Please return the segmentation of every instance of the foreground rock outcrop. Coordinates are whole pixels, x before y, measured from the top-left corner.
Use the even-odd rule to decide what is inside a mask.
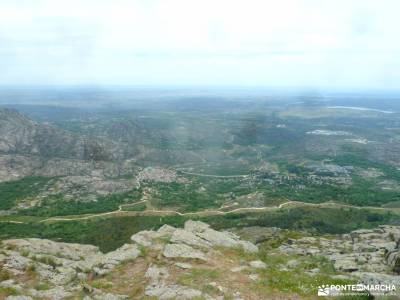
[[[131,242],[111,252],[104,254],[96,246],[56,242],[34,238],[3,240],[0,247],[0,299],[14,300],[41,299],[144,299],[264,299],[286,299],[313,298],[316,294],[317,285],[321,283],[350,284],[358,283],[395,285],[400,291],[400,275],[398,277],[400,226],[383,226],[373,229],[353,231],[349,234],[321,237],[306,236],[299,233],[294,238],[288,231],[275,228],[253,228],[237,230],[240,234],[258,242],[257,245],[242,239],[234,232],[213,230],[207,223],[188,220],[182,229],[165,225],[156,230],[140,231],[131,237]]]
[[[221,246],[251,252],[257,252],[258,248],[253,244],[242,240],[234,233],[214,231],[206,223],[187,221],[184,229],[177,229],[166,224],[157,231],[142,231],[132,236],[132,244],[126,244],[114,251],[104,254],[96,246],[55,242],[48,240],[32,238],[5,240],[2,243],[0,255],[1,277],[0,288],[8,289],[19,295],[20,299],[63,299],[76,296],[78,294],[85,295],[85,300],[92,299],[122,299],[131,298],[127,295],[113,294],[104,292],[85,283],[94,279],[103,277],[125,263],[135,261],[145,251],[154,251],[168,260],[190,260],[196,262],[205,262],[215,254],[214,246]],[[166,281],[169,276],[168,270],[151,263],[145,274],[149,282],[143,293],[150,297],[156,297],[160,299],[189,299],[199,297],[213,298],[201,291],[188,287]],[[12,295],[6,299],[13,299]]]
[[[303,255],[321,256],[330,260],[337,271],[342,271],[350,275],[360,279],[367,284],[376,284],[385,283],[400,286],[399,265],[400,267],[400,227],[396,226],[391,226],[383,225],[373,229],[363,229],[354,231],[349,234],[328,238],[318,237],[306,237],[296,240],[292,239],[278,248],[284,253]]]

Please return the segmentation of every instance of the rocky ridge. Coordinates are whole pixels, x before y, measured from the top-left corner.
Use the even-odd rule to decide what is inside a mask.
[[[399,266],[400,262],[400,226],[380,226],[374,229],[355,230],[349,234],[321,237],[312,237],[284,238],[285,231],[277,228],[250,228],[236,231],[244,236],[250,232],[257,245],[240,237],[231,231],[218,231],[213,229],[206,223],[188,220],[182,229],[164,225],[157,230],[141,231],[131,236],[131,242],[111,252],[103,254],[97,246],[56,242],[34,238],[3,240],[0,249],[0,298],[12,299],[140,299],[144,298],[159,299],[263,299],[272,293],[276,299],[300,299],[292,296],[302,290],[289,294],[276,291],[276,287],[289,277],[301,276],[301,280],[313,282],[330,280],[338,283],[393,284],[400,288]],[[272,240],[285,240],[279,247],[269,248],[264,245]],[[327,271],[322,268],[327,265],[331,265],[334,271]],[[325,258],[322,265],[315,265],[321,258]]]
[[[102,139],[95,139],[72,134],[61,129],[44,124],[38,123],[22,115],[15,110],[3,108],[0,108],[0,154],[7,154],[34,155],[47,158],[68,158],[101,161],[114,160],[120,158],[122,154],[114,143],[108,140]]]
[[[397,226],[382,225],[377,228],[371,229],[362,229],[353,231],[349,234],[344,234],[331,239],[320,237],[306,237],[299,239],[289,239],[287,243],[283,244],[279,248],[283,253],[294,254],[302,256],[312,255],[326,257],[333,265],[336,270],[345,272],[350,275],[360,278],[367,281],[392,283],[400,286],[400,276],[398,276],[400,269],[400,228]]]
[[[187,221],[184,229],[177,229],[166,224],[157,231],[143,231],[131,236],[132,244],[126,244],[114,251],[104,254],[96,246],[64,243],[34,238],[3,240],[0,255],[1,276],[0,288],[7,288],[29,299],[63,299],[79,295],[84,295],[84,299],[128,299],[129,295],[121,295],[106,293],[85,283],[94,278],[104,277],[124,263],[135,260],[145,251],[156,251],[166,259],[177,260],[206,261],[218,251],[213,248],[219,246],[241,249],[244,251],[253,253],[258,251],[258,247],[249,242],[241,240],[238,236],[232,233],[215,231],[203,222]],[[197,297],[213,298],[198,290],[174,283],[168,282],[169,273],[167,269],[152,263],[145,273],[148,283],[144,292],[146,296],[152,296],[161,299],[189,299]],[[191,264],[183,263],[176,268],[191,268]],[[46,284],[46,289],[37,287]],[[7,299],[14,299],[10,295]],[[37,284],[32,286],[33,282]]]

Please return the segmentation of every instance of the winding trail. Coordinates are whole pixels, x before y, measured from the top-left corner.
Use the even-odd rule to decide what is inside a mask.
[[[398,211],[400,214],[400,208],[398,209],[380,207],[362,206],[355,206],[333,202],[313,203],[289,200],[276,206],[254,207],[244,207],[234,208],[230,210],[225,210],[235,205],[236,204],[226,205],[222,205],[217,209],[208,209],[201,211],[183,213],[175,210],[161,210],[153,209],[149,200],[148,201],[149,195],[148,190],[144,189],[142,197],[140,201],[133,203],[119,205],[117,210],[108,212],[91,214],[68,216],[60,216],[50,217],[36,222],[39,223],[72,221],[87,220],[100,217],[115,216],[170,216],[174,215],[181,216],[203,216],[224,215],[238,213],[246,213],[279,210],[285,207],[299,207],[303,206],[306,207],[333,208],[331,207],[342,208],[366,209],[375,210]],[[245,178],[251,175],[230,175],[226,176],[192,173],[184,171],[179,171],[187,174],[200,176],[222,178]],[[124,210],[124,207],[132,207],[146,202],[147,209],[142,211]],[[28,224],[28,222],[8,220],[1,220],[0,223]]]
[[[128,212],[126,213],[133,212],[135,211],[127,211],[123,210],[123,207],[128,206],[134,206],[143,203],[147,202],[147,200],[142,200],[140,201],[135,203],[119,205],[117,210],[109,212],[94,214],[87,215],[80,217],[73,218],[53,217],[39,221],[39,223],[50,221],[67,221],[80,220],[84,220],[92,218],[105,216],[114,214]]]
[[[247,213],[278,210],[288,206],[299,207],[306,207],[333,208],[331,207],[340,208],[364,209],[386,211],[395,211],[400,213],[400,208],[373,207],[371,206],[356,206],[328,201],[329,202],[317,203],[313,203],[289,200],[276,206],[254,207],[242,207],[226,210],[227,209],[235,205],[236,204],[227,205],[223,205],[217,209],[208,209],[201,211],[183,213],[175,210],[161,210],[153,209],[149,200],[148,202],[148,194],[145,188],[144,192],[141,200],[135,203],[123,204],[119,205],[117,210],[108,212],[91,214],[67,216],[59,216],[51,217],[38,221],[38,223],[71,221],[88,220],[94,218],[109,216],[163,216],[170,216],[174,215],[181,216],[203,216],[224,215],[236,213]],[[176,168],[175,171],[185,174],[195,176],[217,178],[247,178],[251,177],[251,174],[243,175],[217,175],[189,172]],[[146,202],[147,209],[142,211],[124,210],[124,207],[132,207]],[[0,223],[27,224],[30,222],[28,222],[9,220],[0,220]],[[138,187],[140,187],[140,181],[138,181]]]
[[[182,170],[177,169],[176,171],[184,174],[198,176],[203,177],[220,178],[247,178],[251,176],[249,174],[245,175],[217,175],[205,174],[199,173],[189,172]]]
[[[187,216],[202,216],[225,215],[235,213],[246,213],[268,211],[278,210],[291,205],[296,206],[309,206],[323,208],[335,207],[338,208],[342,207],[345,208],[364,209],[393,211],[392,208],[375,207],[367,206],[362,207],[336,203],[332,202],[316,203],[311,203],[296,201],[287,201],[277,206],[257,207],[242,207],[226,211],[220,210],[228,206],[222,206],[218,209],[214,210],[206,210],[195,212],[182,213],[174,210],[156,210],[134,211],[127,211],[123,210],[123,206],[133,206],[147,201],[148,200],[143,200],[136,203],[121,205],[119,206],[118,210],[104,213],[94,214],[77,217],[51,217],[38,222],[41,223],[55,221],[68,221],[87,220],[93,218],[114,215],[137,216],[166,216],[170,215]]]
[[[5,223],[20,224],[24,224],[25,222],[20,221],[6,220],[4,221],[0,221],[0,223]]]

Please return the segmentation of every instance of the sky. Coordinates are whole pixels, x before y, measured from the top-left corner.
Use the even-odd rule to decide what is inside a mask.
[[[166,85],[232,86],[372,88],[383,89],[397,89],[400,85],[400,1],[396,0],[191,0],[0,0],[0,85]]]

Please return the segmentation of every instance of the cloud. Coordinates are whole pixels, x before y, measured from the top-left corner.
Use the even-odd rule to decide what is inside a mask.
[[[256,0],[205,0],[201,1],[189,0],[96,0],[64,0],[54,1],[48,0],[22,1],[0,0],[0,84],[165,84],[301,86],[345,86],[395,88],[397,84],[393,78],[400,75],[399,64],[400,41],[398,37],[400,24],[397,14],[400,4],[397,0],[330,1],[310,0],[284,0],[280,1]]]

